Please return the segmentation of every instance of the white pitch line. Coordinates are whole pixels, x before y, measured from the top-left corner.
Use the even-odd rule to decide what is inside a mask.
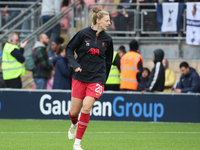
[[[99,134],[128,134],[132,133],[139,134],[200,134],[200,132],[85,132],[91,134],[96,134],[94,133]],[[67,132],[0,132],[0,134],[65,134],[69,132]]]
[[[115,133],[120,134],[135,133],[142,134],[157,134],[155,133],[162,134],[200,134],[200,132],[86,132],[89,133],[108,133],[108,134],[112,133],[110,134],[114,133],[115,135]]]

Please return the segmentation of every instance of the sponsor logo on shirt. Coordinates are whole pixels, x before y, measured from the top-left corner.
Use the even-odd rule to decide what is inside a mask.
[[[90,51],[91,54],[96,55],[96,54],[99,55],[100,51],[99,53],[99,49],[94,48],[90,48],[87,52],[88,54]]]
[[[86,46],[90,46],[90,43],[88,43],[92,40],[85,40]]]
[[[105,42],[102,42],[102,47],[104,47],[105,46]]]

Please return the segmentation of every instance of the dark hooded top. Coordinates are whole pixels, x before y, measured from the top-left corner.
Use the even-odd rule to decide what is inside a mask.
[[[71,75],[70,77],[71,68],[69,63],[66,57],[63,57],[59,55],[56,55],[58,56],[53,59],[53,63],[55,67],[55,72],[54,76],[53,89],[71,89]]]
[[[162,64],[162,61],[164,57],[164,51],[162,49],[158,49],[153,52],[155,56],[155,60],[154,63],[155,65],[151,72],[149,80],[149,84],[148,86],[150,91],[162,91],[164,90],[165,74],[165,70]]]
[[[148,88],[148,84],[149,78],[145,79],[141,76],[139,80],[138,86],[137,87],[137,91],[142,91],[147,89]]]
[[[181,75],[180,80],[180,82],[178,83],[176,88],[181,89],[182,94],[183,93],[192,92],[200,92],[200,80],[199,76],[195,70],[194,68],[190,67],[190,71],[187,75],[183,76],[185,75]]]

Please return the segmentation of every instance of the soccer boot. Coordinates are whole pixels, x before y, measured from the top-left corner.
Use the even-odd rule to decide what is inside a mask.
[[[75,138],[76,134],[77,126],[77,124],[74,125],[72,124],[69,129],[68,133],[68,137],[70,140]]]
[[[74,144],[73,146],[73,150],[84,150],[82,149],[80,144]]]

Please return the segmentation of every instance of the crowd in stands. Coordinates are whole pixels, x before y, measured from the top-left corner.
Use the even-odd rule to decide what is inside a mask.
[[[111,5],[105,6],[107,5],[102,5],[105,9],[109,10],[112,22],[112,30],[121,31],[133,31],[134,25],[134,12],[130,10],[136,9],[136,6],[130,5],[118,5],[115,9],[115,7]],[[43,25],[45,23],[66,8],[67,5],[72,3],[74,1],[72,0],[42,0],[41,21]],[[4,25],[21,13],[25,13],[23,12],[31,5],[1,5],[0,3],[0,8],[6,8],[2,10],[1,11],[1,15],[0,19],[2,18],[1,22],[2,26]],[[61,23],[59,23],[46,33],[48,37],[49,37],[51,42],[55,40],[57,38],[56,37],[60,36],[60,29],[68,30],[68,19],[71,19],[71,15],[61,20]],[[196,2],[200,1],[200,0],[187,0],[189,1],[183,0],[119,0],[118,3],[136,4],[137,3],[152,3],[175,2]],[[145,32],[146,30],[151,31],[155,31],[155,28],[158,28],[155,19],[155,15],[156,14],[148,12],[150,13],[145,13],[144,18],[143,25]],[[31,32],[27,31],[30,30],[30,20],[26,20],[22,25],[17,28],[22,30],[21,35],[26,35]],[[112,3],[115,1],[113,0],[84,0],[84,1],[87,6],[92,3]],[[6,0],[9,2],[34,2],[37,0]],[[149,6],[147,6],[143,5],[138,8],[142,9],[156,9],[155,5]],[[48,49],[49,49],[48,55],[52,55],[51,51],[51,47],[49,45]],[[125,34],[123,33],[118,33],[115,35],[120,36],[125,36]],[[22,10],[9,10],[9,8],[17,8]],[[30,13],[31,12],[27,12],[21,19]],[[18,20],[12,24],[7,28],[9,28],[17,22]],[[141,36],[148,36],[145,34],[141,34]],[[118,9],[117,12],[113,10]]]
[[[6,8],[3,10],[1,10],[2,19],[1,22],[2,22],[1,25],[3,26],[7,23],[13,19],[21,13],[25,13],[23,12],[31,5],[26,5],[20,4],[18,5],[14,4],[10,4],[8,5],[0,5],[0,8]],[[23,22],[22,25],[17,27],[17,29],[21,29],[22,30],[21,35],[27,35],[28,33],[29,28],[30,30],[30,20],[27,20]],[[38,0],[6,0],[4,1],[13,2],[35,2]],[[7,28],[10,28],[18,22],[20,20],[18,20],[16,21]],[[25,14],[24,15],[21,19],[30,13],[30,11]],[[16,11],[15,9],[16,7]]]
[[[180,63],[180,70],[182,74],[179,83],[176,83],[175,75],[174,71],[169,68],[169,63],[167,59],[164,59],[164,51],[161,49],[156,49],[153,53],[152,61],[154,62],[154,68],[151,70],[143,65],[143,57],[138,53],[139,45],[136,40],[132,40],[129,45],[130,49],[128,53],[124,45],[121,45],[114,53],[112,68],[105,86],[105,90],[120,91],[133,91],[144,93],[144,92],[191,93],[195,93],[200,92],[200,78],[197,72],[186,62]],[[34,81],[37,89],[71,89],[71,67],[66,57],[64,39],[60,35],[60,31],[61,27],[59,22],[55,27],[46,33],[39,34],[38,39],[33,48],[33,57],[35,68],[32,72]],[[2,63],[0,64],[2,69],[2,74],[0,74],[0,88],[22,88],[21,76],[23,76],[25,72],[24,66],[22,65],[25,61],[23,54],[27,42],[21,43],[19,48],[17,45],[19,42],[19,36],[15,33],[10,33],[8,36],[8,42],[4,45],[4,49],[1,55],[3,56]],[[126,28],[133,30],[133,14],[127,10],[136,7],[134,6],[122,6],[120,5],[116,8],[123,10],[112,16],[116,30],[125,31],[124,26],[119,24],[126,24]],[[42,23],[44,23],[59,13],[61,10],[63,0],[43,0],[41,15]],[[121,0],[120,3],[144,3],[167,2],[184,2],[184,0]],[[3,24],[6,24],[20,13],[23,13],[24,9],[20,11],[6,11],[2,12],[3,18]],[[0,6],[0,7],[13,8],[26,8],[30,6],[10,5]],[[14,66],[19,69],[11,70],[13,66],[9,66],[7,58],[16,62]],[[24,29],[29,29],[28,22],[24,22],[21,28]],[[113,2],[113,0],[99,0],[99,3]],[[37,0],[19,0],[22,1],[33,2]],[[146,8],[150,8],[153,6],[142,6]],[[126,35],[121,33],[117,36],[124,36]],[[4,50],[8,50],[10,53],[4,53]],[[107,9],[112,9],[112,7],[107,6]],[[22,32],[22,34],[27,35],[27,32]],[[7,0],[11,2],[16,0]],[[69,2],[68,1],[64,1],[65,4]]]
[[[179,83],[175,83],[175,76],[174,71],[169,68],[169,64],[167,59],[164,59],[164,53],[162,49],[158,49],[153,52],[152,60],[155,65],[151,71],[147,68],[143,66],[143,60],[141,55],[137,51],[139,47],[138,41],[134,40],[130,42],[130,51],[126,53],[126,49],[123,45],[119,47],[117,51],[114,54],[112,68],[105,86],[105,90],[120,91],[141,91],[142,94],[147,91],[152,92],[164,92],[171,93],[169,92],[180,93],[195,93],[200,92],[200,78],[198,74],[194,68],[190,67],[187,62],[181,62],[180,67],[181,75]],[[36,85],[36,89],[71,89],[71,68],[68,61],[66,57],[65,49],[66,45],[61,44],[58,50],[54,52],[54,57],[52,58],[48,57],[46,49],[49,43],[49,39],[47,35],[43,33],[38,36],[38,40],[34,46],[33,59],[36,67],[33,71],[33,75],[34,81]],[[0,85],[2,89],[3,87],[10,88],[22,88],[21,77],[19,76],[23,76],[25,72],[25,68],[22,64],[25,60],[23,54],[27,41],[20,44],[20,49],[17,45],[19,42],[19,36],[15,33],[10,33],[9,36],[8,42],[5,44],[4,49],[10,51],[9,53],[2,53],[3,57],[1,67],[3,76],[0,76]],[[13,67],[9,65],[8,61],[16,61],[15,66],[19,69],[9,69]],[[59,41],[60,37],[55,40]],[[50,62],[50,58],[51,60],[51,65]]]
[[[47,51],[46,49],[49,43],[49,39],[47,35],[43,33],[38,36],[38,41],[36,42],[34,46],[33,59],[36,67],[33,71],[33,77],[36,85],[36,89],[50,89],[48,90],[55,89],[71,89],[71,77],[70,72],[71,74],[71,68],[68,61],[66,57],[65,49],[66,45],[63,45],[64,40],[60,37],[58,37],[52,42],[51,46],[54,51],[53,56],[49,57],[48,56]]]
[[[124,45],[120,46],[118,50],[114,53],[113,63],[111,67],[111,71],[109,77],[105,86],[105,90],[120,91],[132,91],[139,92],[139,90],[142,94],[145,92],[159,92],[172,93],[170,92],[177,93],[196,93],[200,92],[200,78],[198,74],[193,67],[192,69],[187,62],[181,62],[180,67],[181,75],[179,83],[176,83],[174,71],[169,68],[169,63],[167,59],[164,59],[164,51],[161,49],[156,49],[153,53],[152,61],[154,62],[154,66],[151,71],[147,68],[143,66],[143,60],[141,55],[137,51],[139,46],[138,41],[134,40],[130,42],[130,51],[126,55],[124,50],[121,56],[121,50]],[[120,64],[120,70],[117,64],[121,63]],[[121,59],[119,61],[119,54]]]

